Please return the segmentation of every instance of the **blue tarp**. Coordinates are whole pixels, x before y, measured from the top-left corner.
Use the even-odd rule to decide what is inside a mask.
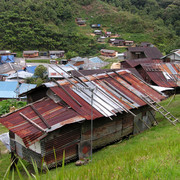
[[[23,83],[19,85],[20,86],[18,91],[17,87],[18,88],[18,81],[0,81],[0,98],[17,98],[18,96],[17,92],[18,93],[20,93],[20,94],[30,90],[36,87],[36,84],[29,84]]]
[[[89,58],[90,61],[94,63],[103,63],[103,62],[100,58],[96,57],[92,57],[94,58]]]
[[[37,66],[27,66],[26,68],[26,72],[33,73],[33,75]]]
[[[4,81],[0,81],[0,98],[16,98],[17,96],[17,94],[13,91],[15,91],[18,85],[18,82],[17,81],[9,82]]]
[[[30,90],[36,87],[36,84],[29,84],[23,83],[20,85],[20,89],[19,93],[21,94]],[[19,89],[16,89],[16,93],[18,90]]]
[[[14,63],[14,55],[8,55],[6,56],[1,56],[1,63]]]

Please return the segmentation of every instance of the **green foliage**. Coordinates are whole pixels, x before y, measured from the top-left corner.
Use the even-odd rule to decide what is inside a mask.
[[[36,67],[35,71],[34,76],[37,76],[39,78],[44,79],[45,75],[47,72],[47,68],[42,65],[40,65]]]
[[[36,81],[37,86],[39,86],[44,82],[41,78],[37,78]]]
[[[94,55],[98,52],[99,48],[96,42],[96,39],[89,35],[92,30],[89,25],[93,23],[98,23],[102,24],[102,28],[106,28],[114,33],[124,34],[128,33],[137,34],[148,35],[151,42],[159,47],[161,51],[166,52],[177,46],[178,45],[174,43],[180,34],[180,22],[179,18],[180,14],[180,5],[178,0],[144,0],[140,1],[136,0],[70,0],[41,0],[37,1],[33,0],[7,0],[9,1],[1,0],[0,5],[0,49],[10,49],[13,51],[18,51],[35,49],[46,50],[63,49],[66,53],[71,52],[75,52],[80,56]],[[74,20],[77,17],[87,18],[87,27],[78,27]],[[144,40],[139,38],[137,42]],[[135,41],[135,39],[130,39]]]
[[[10,107],[14,106],[16,109],[20,108],[26,105],[26,102],[22,101],[18,101],[9,99],[8,100],[4,100],[0,102],[0,116],[4,114],[9,112],[10,111]]]
[[[69,51],[66,53],[66,58],[69,59],[73,58],[74,57],[78,56],[78,54],[76,52],[72,51],[73,52]]]

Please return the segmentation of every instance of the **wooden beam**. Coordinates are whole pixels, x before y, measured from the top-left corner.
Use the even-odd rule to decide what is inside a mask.
[[[26,120],[30,123],[41,131],[44,132],[46,132],[44,129],[30,119],[22,113],[20,112],[19,114]]]
[[[33,105],[30,105],[30,106],[33,110],[38,116],[47,127],[49,129],[51,129],[51,127],[47,122],[43,116],[37,111]]]

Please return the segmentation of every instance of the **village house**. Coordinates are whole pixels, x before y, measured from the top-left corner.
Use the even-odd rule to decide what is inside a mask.
[[[48,78],[51,79],[57,79],[55,80],[59,79],[63,79],[63,76],[70,77],[65,75],[67,74],[63,72],[65,71],[62,71],[65,70],[66,71],[69,72],[73,70],[74,69],[70,66],[66,66],[62,65],[60,66],[63,70],[59,69],[61,68],[57,68],[59,67],[55,65],[50,65],[52,66],[48,67]],[[74,68],[77,70],[77,69],[75,66]]]
[[[62,163],[63,155],[63,151],[65,151],[65,162],[78,158],[82,159],[90,156],[92,146],[93,150],[104,146],[108,144],[119,140],[126,136],[139,133],[151,127],[155,122],[154,110],[147,103],[147,96],[157,103],[165,98],[162,94],[155,90],[135,76],[130,71],[124,70],[117,71],[77,78],[72,78],[46,83],[21,95],[27,95],[28,105],[12,113],[6,114],[0,118],[0,122],[9,129],[11,152],[24,159],[32,163],[32,159],[36,162],[38,167],[50,168]],[[93,129],[91,129],[91,123],[93,120]],[[93,101],[91,96],[93,92]],[[90,135],[93,130],[93,136]]]
[[[153,44],[152,44],[148,42],[141,42],[140,47],[154,47]]]
[[[101,55],[108,57],[116,57],[117,56],[117,52],[114,50],[101,49],[100,51]]]
[[[4,64],[0,64],[0,74],[5,74],[9,75],[16,72],[16,71],[21,70],[22,70],[23,67],[19,65],[17,65],[13,63],[6,63]]]
[[[76,18],[76,23],[81,26],[82,26],[86,24],[86,20],[84,20],[81,18]]]
[[[39,51],[37,50],[31,50],[27,51],[23,51],[23,57],[26,58],[34,58],[39,56]]]
[[[134,45],[134,41],[131,41],[125,40],[124,45],[127,46],[133,46]]]
[[[162,54],[156,47],[128,47],[126,55],[126,59],[129,60],[137,59],[142,58],[146,58],[159,59],[164,56]]]
[[[180,65],[176,63],[163,63],[162,60],[157,59],[157,60],[149,58],[144,58],[142,59],[127,60],[122,62],[121,63],[121,67],[124,68],[135,68],[138,72],[142,78],[143,80],[152,85],[154,85],[164,87],[169,87],[179,89],[180,83],[180,70],[179,72]]]
[[[39,56],[48,56],[48,52],[46,51],[40,51],[39,54]]]
[[[27,91],[31,90],[31,89],[36,87],[36,85],[34,84],[19,83],[18,81],[0,81],[0,101],[8,99],[19,99],[18,95],[21,93],[27,92]],[[23,99],[26,98],[25,96]]]
[[[4,56],[11,55],[11,51],[9,50],[0,50],[0,56]]]
[[[0,58],[0,64],[3,63],[1,64],[6,63],[14,63],[15,62],[14,59],[14,55],[2,55]]]
[[[6,81],[12,81],[25,80],[27,78],[29,78],[33,76],[33,73],[28,72],[24,71],[18,71],[20,72],[13,73],[6,78]]]
[[[49,51],[49,56],[52,57],[53,56],[59,58],[63,57],[65,53],[65,51],[61,50],[52,50],[54,51]]]
[[[109,32],[105,32],[105,34],[107,37],[111,37],[111,34],[113,33]]]
[[[94,28],[100,28],[101,26],[101,24],[92,24],[91,27]]]
[[[102,30],[94,30],[94,34],[97,35],[101,35],[102,34]]]
[[[161,58],[164,62],[180,62],[180,49],[177,49],[170,52],[170,53],[166,55]]]
[[[124,46],[125,44],[125,40],[121,39],[115,39],[112,44],[116,46]]]
[[[114,44],[112,43],[116,40],[114,39],[109,39],[108,42]]]
[[[96,40],[99,42],[100,42],[104,43],[106,39],[106,37],[105,36],[101,36]]]

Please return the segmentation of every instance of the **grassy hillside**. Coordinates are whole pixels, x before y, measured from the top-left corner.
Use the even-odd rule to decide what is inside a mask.
[[[41,174],[38,173],[36,176],[37,179],[108,179],[161,179],[178,179],[180,176],[180,141],[179,137],[180,133],[180,123],[175,126],[171,125],[167,120],[163,120],[163,117],[157,114],[158,121],[160,122],[158,126],[152,128],[134,137],[131,137],[127,140],[121,141],[115,144],[106,147],[93,154],[93,158],[92,162],[84,166],[78,167],[75,166],[74,163],[66,164],[64,168],[60,167],[56,169],[51,170]],[[169,105],[169,103],[172,97],[160,103],[165,107],[177,117],[180,118],[180,95],[176,95]],[[4,178],[3,177],[9,164],[9,154],[2,154],[0,158],[0,165],[1,169],[0,178]],[[23,180],[27,176],[21,164],[19,162],[18,166],[21,173]],[[30,166],[24,161],[26,167],[31,173],[36,174],[32,170],[32,166]],[[18,174],[15,172],[15,179],[18,179]],[[0,129],[1,132],[4,129]]]
[[[136,44],[144,41],[148,41],[158,46],[162,52],[166,52],[179,47],[179,27],[180,23],[179,18],[179,5],[177,1],[170,2],[166,0],[150,0],[146,1],[128,0],[77,0],[41,0],[37,1],[33,0],[6,0],[0,1],[0,49],[10,49],[14,51],[20,51],[30,49],[48,50],[55,49],[63,49],[67,52],[75,52],[81,56],[94,55],[103,47],[109,46],[105,45],[97,44],[96,37],[89,35],[94,31],[90,28],[90,24],[94,23],[98,23],[102,24],[102,29],[118,33],[125,39],[134,40]],[[75,18],[80,17],[86,19],[86,26],[80,27],[75,23]]]

